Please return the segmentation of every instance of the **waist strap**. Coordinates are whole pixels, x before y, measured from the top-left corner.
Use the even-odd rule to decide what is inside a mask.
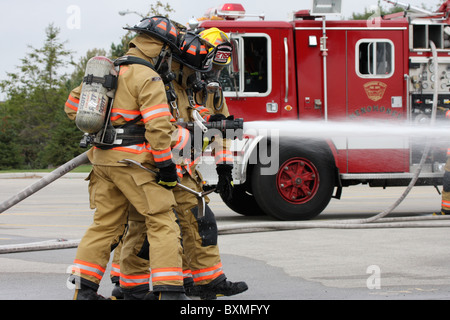
[[[124,127],[112,127],[106,129],[105,136],[111,137],[109,144],[96,144],[94,141],[93,145],[101,149],[106,150],[116,147],[121,146],[127,146],[139,144],[146,142],[145,135],[145,126],[141,125],[129,125]]]

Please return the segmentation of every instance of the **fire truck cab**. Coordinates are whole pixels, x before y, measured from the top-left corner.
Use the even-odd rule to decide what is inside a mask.
[[[253,121],[304,120],[364,122],[370,120],[424,124],[430,121],[435,87],[438,86],[438,118],[450,108],[450,29],[447,12],[428,13],[418,10],[365,20],[328,20],[325,15],[315,14],[308,10],[296,11],[292,21],[265,21],[261,15],[258,19],[245,19],[245,9],[240,4],[227,4],[209,12],[209,17],[200,22],[199,28],[216,27],[228,34],[235,44],[232,65],[221,73],[221,83],[230,113],[246,122]],[[423,142],[405,138],[375,137],[339,137],[327,139],[297,138],[281,138],[275,142],[268,137],[247,135],[245,140],[236,143],[234,172],[235,186],[232,200],[225,203],[233,210],[244,215],[267,214],[280,220],[300,220],[313,218],[325,209],[332,197],[340,198],[343,187],[364,183],[374,187],[407,186],[423,153]],[[433,146],[416,185],[441,185],[447,149],[447,145],[439,147]],[[265,175],[264,170],[270,166],[261,154],[278,153],[276,171]],[[214,185],[216,179],[207,165],[199,165],[206,181]],[[438,58],[438,73],[435,72],[431,41],[435,45]]]

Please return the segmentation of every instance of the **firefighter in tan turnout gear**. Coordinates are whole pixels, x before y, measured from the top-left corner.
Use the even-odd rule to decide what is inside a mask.
[[[245,282],[229,282],[224,274],[217,241],[217,225],[212,210],[207,206],[203,217],[199,216],[197,198],[192,194],[180,188],[173,189],[177,204],[175,211],[180,225],[184,251],[184,266],[185,288],[188,295],[198,296],[202,299],[214,299],[218,296],[224,295],[229,296],[243,292],[248,288]],[[180,121],[193,121],[192,112],[198,112],[203,119],[207,121],[223,120],[229,115],[226,103],[222,102],[219,109],[213,108],[214,100],[212,95],[207,96],[196,99],[192,97],[193,92],[192,87],[199,84],[198,72],[206,72],[212,70],[211,60],[217,63],[213,74],[218,75],[217,69],[230,62],[226,58],[222,66],[218,66],[219,60],[212,59],[217,55],[216,47],[205,41],[196,34],[188,32],[184,36],[180,47],[181,54],[175,54],[171,69],[176,77],[167,88],[175,92],[172,112],[173,116]],[[145,225],[139,215],[132,207],[130,211],[129,229],[123,243],[123,248],[121,252],[120,276],[120,283],[123,290],[125,299],[151,299],[148,282],[150,277],[146,252],[147,243]],[[172,138],[178,142],[179,148],[173,150],[179,152],[182,147],[187,145],[188,157],[181,157],[176,159],[182,184],[198,191],[202,191],[202,178],[195,169],[197,159],[190,159],[191,153],[190,143],[187,139],[188,135],[184,134],[182,128],[178,128],[178,134]],[[233,160],[231,152],[227,148],[225,139],[218,139],[215,143],[216,164],[219,177],[220,192],[226,197],[231,193],[232,181],[231,172]],[[202,100],[207,99],[206,106],[195,104],[194,100]],[[224,36],[223,42],[227,41],[226,35],[218,32],[216,36]],[[231,52],[231,46],[229,46],[228,57]]]
[[[139,64],[121,65],[119,73],[117,87],[110,115],[111,124],[113,129],[123,133],[122,139],[118,139],[111,145],[94,144],[89,153],[89,158],[94,167],[89,177],[90,204],[95,210],[93,223],[87,230],[78,247],[72,272],[72,279],[78,284],[74,299],[100,299],[97,290],[110,257],[111,250],[118,242],[127,223],[129,204],[133,205],[144,218],[150,247],[149,252],[153,290],[158,293],[161,299],[184,299],[182,264],[182,251],[179,228],[172,209],[176,204],[172,189],[178,183],[175,165],[172,160],[171,143],[172,126],[170,109],[167,102],[165,89],[160,75],[149,67]],[[137,57],[153,64],[156,70],[172,51],[177,49],[178,31],[168,18],[160,17],[144,18],[136,28],[138,35],[131,42],[127,55]],[[75,119],[82,89],[78,87],[72,91],[66,104],[65,110],[71,119]],[[151,175],[138,168],[129,167],[117,162],[125,158],[133,159],[149,167],[159,169],[158,177]]]

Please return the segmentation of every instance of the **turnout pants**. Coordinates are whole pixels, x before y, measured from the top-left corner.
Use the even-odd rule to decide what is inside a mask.
[[[204,217],[198,219],[197,212],[198,201],[195,195],[176,187],[173,191],[177,204],[175,210],[181,230],[184,253],[183,258],[183,271],[186,277],[192,277],[196,285],[206,284],[225,276],[223,272],[217,241],[217,226],[214,215],[210,209],[206,210]],[[120,283],[123,288],[127,289],[138,290],[145,287],[149,282],[149,258],[151,266],[153,257],[145,255],[148,244],[146,238],[149,233],[144,222],[134,208],[130,207],[129,228],[122,247],[120,264],[121,276]],[[195,179],[186,174],[182,179],[181,183],[197,191],[201,191],[201,181],[199,177]]]
[[[74,263],[73,273],[81,280],[81,284],[97,289],[110,257],[111,249],[118,241],[123,232],[123,226],[128,223],[128,217],[129,205],[132,204],[142,216],[147,232],[147,238],[150,244],[149,253],[152,281],[154,291],[183,291],[182,260],[182,251],[180,233],[172,208],[176,203],[172,191],[159,186],[155,180],[155,176],[139,168],[125,167],[94,166],[90,176],[89,190],[91,206],[95,207],[94,220],[79,244]]]

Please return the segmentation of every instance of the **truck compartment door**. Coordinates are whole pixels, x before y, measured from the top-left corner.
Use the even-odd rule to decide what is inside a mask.
[[[347,120],[351,122],[365,122],[378,121],[389,123],[400,122],[407,119],[405,84],[404,76],[405,72],[404,67],[405,52],[404,47],[404,40],[405,30],[388,30],[382,27],[378,29],[347,31]],[[409,151],[407,138],[392,137],[381,136],[348,137],[347,156],[349,173],[364,172],[409,172]]]

